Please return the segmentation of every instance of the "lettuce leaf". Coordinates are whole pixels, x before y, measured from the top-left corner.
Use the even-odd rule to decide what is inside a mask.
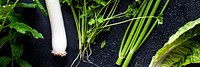
[[[174,34],[170,37],[167,43],[165,43],[163,47],[157,51],[157,53],[153,57],[149,66],[150,67],[179,67],[184,66],[191,63],[200,63],[200,46],[198,42],[194,39],[196,36],[197,38],[200,33],[200,18],[194,21],[191,21],[186,24],[182,27]]]

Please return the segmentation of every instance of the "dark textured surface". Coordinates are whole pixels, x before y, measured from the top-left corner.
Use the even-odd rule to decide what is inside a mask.
[[[23,56],[23,58],[29,62],[33,67],[51,67],[49,66],[56,67],[69,67],[69,66],[72,62],[78,53],[77,38],[75,26],[73,21],[73,17],[71,13],[70,8],[66,6],[62,6],[63,15],[64,15],[68,39],[68,47],[66,51],[68,52],[67,56],[63,58],[54,57],[51,53],[50,27],[48,17],[44,16],[39,10],[40,9],[20,9],[19,12],[23,14],[23,16],[29,24],[31,26],[36,29],[44,35],[45,39],[41,39],[37,40],[33,39],[28,40],[24,46],[25,50]],[[138,67],[147,67],[152,57],[156,52],[159,48],[161,48],[171,35],[177,31],[177,29],[184,25],[187,21],[194,20],[200,17],[200,0],[171,0],[165,12],[164,13],[164,24],[160,26],[156,27],[152,33],[143,45],[135,54],[130,65],[130,67],[134,67],[136,63]],[[125,31],[127,24],[124,24],[112,27],[110,32],[102,33],[97,40],[97,44],[93,46],[92,47],[93,51],[93,55],[89,58],[95,63],[101,67],[115,67],[115,62],[118,56],[118,51],[121,40],[123,36],[123,32]],[[129,2],[132,0],[121,0],[121,3],[118,8],[117,13],[122,12],[127,6],[127,2]],[[102,49],[100,48],[100,44],[103,39],[104,41],[104,39],[108,40],[106,46]],[[82,63],[81,62],[80,67],[94,67],[91,65],[86,63]],[[32,2],[32,0],[24,0],[22,1],[28,2]],[[43,4],[44,4],[44,0],[40,0]],[[118,19],[120,20],[115,20],[112,22],[118,21],[123,19]],[[164,2],[165,0],[161,1]]]

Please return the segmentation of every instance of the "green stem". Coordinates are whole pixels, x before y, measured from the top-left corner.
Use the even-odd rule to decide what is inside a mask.
[[[133,39],[131,39],[131,43],[130,44],[129,49],[133,48],[135,44],[137,39],[138,39],[138,37],[140,34],[145,21],[145,17],[144,19],[140,19],[142,20],[140,21],[136,32],[133,37]],[[153,0],[150,0],[147,7],[146,8],[145,12],[144,12],[143,16],[147,16],[148,13],[150,9],[153,2]],[[127,54],[129,51],[126,52],[126,53]]]
[[[7,0],[6,6],[7,5],[10,3],[10,0]]]
[[[12,61],[11,66],[12,67],[14,67],[14,58],[12,53],[11,63]]]
[[[103,17],[104,17],[106,12],[107,12],[108,7],[111,2],[111,0],[109,0],[106,5],[107,6],[105,6],[102,8],[100,10],[97,14],[97,18],[101,13],[105,8],[104,14],[103,12]]]
[[[131,33],[130,33],[128,38],[127,39],[126,43],[124,45],[125,39],[127,36],[128,32],[130,28],[130,26],[132,26],[133,21],[131,21],[128,27],[122,40],[122,42],[120,46],[119,55],[119,57],[116,62],[117,65],[121,65],[121,64],[123,60],[126,55],[126,53],[125,55],[126,51],[130,50],[128,49],[127,49],[132,38],[131,36],[133,36],[133,35],[140,20],[141,19],[137,19],[134,24],[132,30],[131,28]],[[144,11],[146,6],[147,6],[146,2],[147,4],[146,0],[142,2],[144,3],[142,4],[145,4],[140,6],[141,10],[139,14],[138,15],[139,17],[142,16],[142,15]],[[123,47],[122,48],[122,46],[123,46]]]
[[[148,32],[140,44],[141,46],[147,38],[153,30],[157,24],[158,22],[158,20],[156,20],[153,25]],[[164,12],[166,8],[169,3],[170,0],[167,0],[164,6],[159,15],[163,15]],[[139,48],[140,47],[136,48],[139,49]]]
[[[107,16],[107,18],[112,17],[114,14],[120,1],[121,0],[117,0],[114,4],[111,10]],[[96,34],[98,34],[102,31],[104,30],[104,26],[108,24],[110,21],[111,20],[108,20],[106,21],[99,26],[102,27]]]
[[[150,18],[157,18],[153,16],[143,16],[145,17],[140,17],[128,19],[129,20],[121,21],[119,22],[106,25],[104,27],[100,27],[102,28],[109,27],[121,24],[126,23],[130,21],[141,19]]]
[[[3,29],[8,17],[12,11],[11,9],[6,15],[5,18],[2,23],[0,27],[0,34],[2,32],[2,28]],[[16,0],[12,7],[13,10],[14,8],[18,2],[20,0]],[[6,1],[9,2],[9,0]]]
[[[72,13],[74,18],[77,31],[78,35],[79,43],[79,50],[82,50],[82,47],[81,40],[82,42],[81,37],[80,24],[80,22],[79,22],[76,14],[74,9],[73,5],[69,6],[71,7]]]
[[[127,67],[130,62],[131,59],[134,53],[138,47],[140,47],[140,45],[139,45],[141,42],[148,29],[149,26],[152,20],[152,18],[150,18],[146,21],[148,22],[146,23],[143,30],[142,31],[140,36],[137,41],[135,45],[130,51],[123,65],[123,67]],[[150,14],[150,16],[153,16],[156,12],[159,5],[161,1],[162,0],[156,0],[156,2]],[[132,51],[133,53],[131,53]]]

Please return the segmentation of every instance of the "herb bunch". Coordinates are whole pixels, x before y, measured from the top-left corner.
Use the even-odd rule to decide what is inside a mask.
[[[2,48],[5,48],[2,46],[9,45],[11,48],[11,56],[6,56],[0,55],[0,67],[8,67],[6,66],[11,65],[11,67],[13,67],[15,62],[19,64],[22,67],[31,67],[31,65],[26,61],[21,58],[20,58],[23,53],[23,46],[21,42],[20,37],[29,35],[30,36],[36,38],[34,39],[44,38],[42,34],[37,31],[26,24],[25,25],[25,21],[20,14],[17,14],[14,9],[18,7],[23,8],[35,8],[37,5],[38,4],[30,3],[19,2],[19,0],[15,0],[14,2],[9,0],[0,0],[0,36],[0,50],[3,51]]]
[[[81,60],[84,62],[90,63],[96,65],[97,67],[97,65],[93,63],[93,62],[89,60],[90,55],[91,57],[92,52],[91,45],[94,44],[95,44],[95,39],[99,36],[97,35],[103,31],[107,31],[110,29],[109,27],[120,24],[128,22],[136,19],[147,18],[157,18],[153,16],[146,16],[131,17],[134,16],[137,14],[132,14],[132,11],[134,11],[134,7],[130,7],[125,11],[121,13],[117,14],[115,14],[115,12],[119,4],[120,0],[72,0],[63,0],[60,2],[65,3],[67,3],[71,8],[76,26],[77,31],[78,35],[79,45],[79,51],[78,55],[74,61],[73,62],[71,66],[73,66],[75,62],[79,59],[78,64],[76,65],[77,67]],[[113,23],[110,23],[110,20],[121,18],[125,18],[125,17],[129,18],[129,19]],[[106,43],[106,41],[103,41],[101,45],[101,49]]]

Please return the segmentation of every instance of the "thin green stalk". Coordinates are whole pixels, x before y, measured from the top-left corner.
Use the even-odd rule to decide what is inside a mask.
[[[73,16],[75,21],[75,23],[77,30],[78,36],[80,39],[81,34],[79,30],[80,30],[80,22],[79,22],[76,14],[73,6],[70,6],[72,11]]]
[[[84,0],[84,6],[82,7],[84,7],[83,11],[84,9],[85,18],[84,19],[84,23],[85,27],[83,28],[85,28],[84,32],[85,30],[84,35],[85,33],[84,37],[85,39],[83,40],[86,40],[87,35],[86,37],[87,34],[86,33],[88,29],[88,26],[87,21],[88,23],[87,18],[88,13],[87,10],[87,4],[86,0]]]
[[[11,62],[11,67],[14,67],[14,58],[12,53]]]
[[[10,2],[10,0],[7,0],[6,4],[7,6]]]
[[[81,53],[82,49],[82,42],[81,38],[82,40],[81,36],[80,25],[80,23],[78,19],[74,9],[73,4],[69,7],[71,7],[72,13],[74,18],[77,31],[78,35],[79,43],[79,50]]]
[[[158,21],[159,20],[156,20],[153,25],[148,32],[140,44],[141,46],[147,38],[153,30],[156,25],[157,25]],[[164,12],[166,8],[170,1],[171,0],[167,0],[159,15],[163,15]],[[140,47],[136,48],[139,49],[139,48]]]
[[[121,0],[117,0],[114,4],[114,5],[111,10],[107,16],[107,18],[112,17],[114,14],[120,1]],[[99,26],[102,27],[106,25],[111,21],[109,20],[106,21]],[[103,28],[102,28],[95,34],[98,34],[105,29]]]
[[[126,39],[126,38],[131,26],[132,26],[133,20],[129,23],[129,24],[124,34],[124,36],[121,43],[119,52],[120,54],[122,50],[122,46],[123,46]],[[140,11],[142,8],[143,6],[144,8],[144,6],[146,2],[146,0],[144,1],[143,2],[136,13],[137,14],[139,13],[137,12],[142,12],[144,11]],[[143,9],[143,10],[144,10],[145,9]],[[143,13],[141,13],[141,14],[142,14]],[[135,17],[136,17],[136,16],[135,15]]]
[[[111,2],[111,0],[109,0],[106,5],[107,6],[105,6],[102,8],[100,10],[97,15],[98,17],[105,8],[104,14],[103,12],[103,17],[107,11],[108,7]]]
[[[143,16],[145,17],[140,17],[128,19],[129,20],[122,21],[115,23],[109,24],[103,27],[99,27],[101,28],[104,28],[113,26],[125,23],[135,20],[141,19],[152,18],[157,18],[153,16]]]
[[[134,47],[137,39],[138,39],[138,37],[140,34],[143,26],[145,22],[145,19],[147,18],[142,18],[144,19],[140,19],[142,20],[140,21],[136,32],[131,40],[131,41],[130,45],[128,49],[130,49]],[[147,7],[146,8],[145,12],[144,12],[143,16],[147,16],[153,2],[153,0],[150,0]],[[126,53],[127,54],[129,51],[126,52]]]
[[[152,18],[150,18],[146,21],[148,22],[146,23],[143,30],[142,31],[140,36],[137,41],[135,45],[130,51],[123,65],[123,67],[127,67],[130,62],[130,60],[131,60],[134,53],[138,47],[141,47],[139,45],[141,42],[148,29],[149,26],[152,20]],[[156,12],[159,5],[161,1],[162,0],[156,0],[156,2],[150,14],[150,16],[153,16]]]
[[[114,14],[120,1],[121,0],[117,0],[114,4],[114,5],[111,9],[109,13],[106,18],[112,17]],[[102,27],[104,25],[106,25],[111,21],[109,20],[107,21],[100,26]],[[103,30],[103,29],[104,28],[100,29]]]
[[[121,65],[121,64],[123,60],[126,55],[127,54],[125,54],[128,49],[127,49],[132,38],[133,37],[128,37],[126,42],[124,45],[125,38],[123,42],[123,39],[120,47],[119,57],[116,62],[117,65]],[[132,29],[131,30],[131,34],[130,32],[129,36],[133,36],[137,26],[139,23],[140,19],[137,19],[134,24]],[[142,16],[142,15],[144,11],[146,6],[147,6],[146,2],[147,3],[146,1],[142,2],[144,3],[144,7],[143,5],[142,8],[139,14],[138,15],[139,17]],[[131,24],[133,22],[132,20]],[[128,32],[128,31],[129,30],[125,31]],[[124,47],[122,47],[122,46],[123,46]],[[123,51],[122,49],[123,48]]]

